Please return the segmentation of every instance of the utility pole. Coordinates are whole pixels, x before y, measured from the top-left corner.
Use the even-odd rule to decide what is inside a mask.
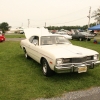
[[[86,16],[89,18],[88,25],[88,29],[90,27],[90,23],[91,13],[91,8],[90,6],[89,12],[89,16]]]
[[[28,29],[30,24],[30,19],[28,19]]]

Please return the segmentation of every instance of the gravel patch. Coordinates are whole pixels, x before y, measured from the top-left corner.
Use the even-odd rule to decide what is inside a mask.
[[[48,99],[46,98],[35,99],[38,100],[100,100],[100,87],[93,87],[95,88],[91,88],[87,90],[83,90],[79,91],[69,92],[64,94],[60,97],[54,98],[49,98]]]

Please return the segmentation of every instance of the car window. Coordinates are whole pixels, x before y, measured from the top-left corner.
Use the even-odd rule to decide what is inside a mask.
[[[36,45],[39,45],[39,37],[38,36],[34,36],[33,39],[32,43]]]
[[[39,45],[39,37],[37,36],[33,36],[31,37],[30,37],[29,41],[34,44],[37,45],[35,44]]]
[[[51,45],[52,43],[52,38],[49,36],[43,36],[41,39],[41,44],[44,45]]]
[[[33,36],[29,38],[29,42],[32,43],[34,36]]]
[[[42,36],[41,39],[41,45],[46,45],[59,44],[63,44],[67,43],[70,44],[69,40],[63,36]]]
[[[38,45],[38,40],[37,39],[33,39],[32,43],[35,45]]]

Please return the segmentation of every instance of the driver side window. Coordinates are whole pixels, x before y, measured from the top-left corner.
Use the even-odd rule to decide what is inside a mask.
[[[34,36],[33,39],[32,43],[35,45],[39,45],[39,37],[38,36]]]

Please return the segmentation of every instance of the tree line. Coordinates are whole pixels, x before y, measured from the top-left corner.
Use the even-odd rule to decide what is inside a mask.
[[[88,25],[83,25],[85,26],[51,26],[45,27],[49,30],[59,30],[63,29],[71,31],[69,30],[73,29],[77,29],[86,30],[88,29]],[[90,25],[91,27],[96,25],[96,23],[91,23]]]
[[[10,27],[8,23],[7,22],[3,22],[1,23],[0,24],[0,31],[2,31],[4,33],[9,30]]]
[[[88,25],[83,25],[85,26],[53,26],[45,27],[49,30],[58,30],[63,29],[67,30],[76,29],[86,30],[88,27]],[[10,29],[8,28],[11,28],[11,26],[8,26],[10,25],[6,22],[2,22],[0,25],[0,31],[2,31],[4,33]],[[91,23],[90,26],[95,26],[96,23]]]

